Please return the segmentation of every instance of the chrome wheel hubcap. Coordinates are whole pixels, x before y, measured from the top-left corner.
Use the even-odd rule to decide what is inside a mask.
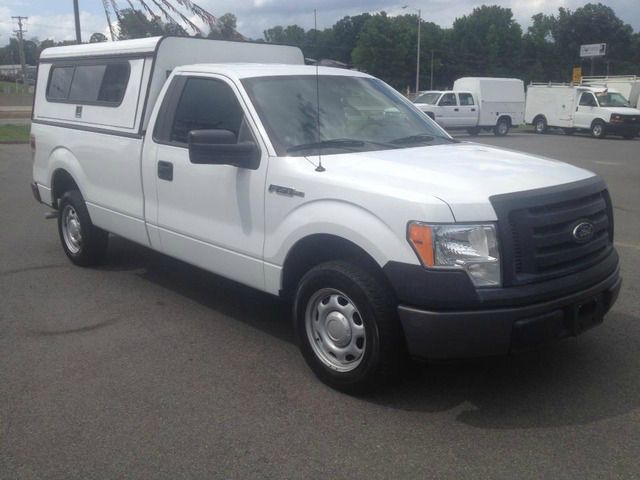
[[[70,205],[66,205],[63,210],[62,215],[62,231],[65,244],[67,248],[71,253],[76,254],[79,252],[82,246],[82,234],[80,220],[74,208]]]
[[[305,325],[307,337],[317,357],[327,366],[337,371],[344,372],[352,371],[361,363],[366,345],[366,334],[362,318],[355,304],[344,294],[337,290],[328,288],[320,290],[310,297],[305,314]]]

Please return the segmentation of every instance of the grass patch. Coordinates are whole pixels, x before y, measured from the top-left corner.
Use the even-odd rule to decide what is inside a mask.
[[[19,93],[29,93],[29,86],[18,83],[7,81],[0,81],[0,93],[12,94]]]
[[[5,143],[28,143],[30,136],[30,125],[15,125],[10,124],[6,125],[0,125],[0,142]]]

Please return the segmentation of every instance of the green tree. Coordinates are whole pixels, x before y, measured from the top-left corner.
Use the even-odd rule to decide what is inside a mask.
[[[226,13],[218,18],[215,25],[212,26],[207,38],[226,40],[240,40],[245,39],[236,31],[237,23],[237,19],[235,15],[231,13]]]
[[[519,70],[522,50],[522,29],[513,17],[511,9],[498,6],[483,6],[475,8],[471,14],[457,18],[454,22],[450,38],[451,60],[456,62],[457,68],[453,69],[455,74],[459,76],[503,76],[510,75]]]
[[[92,43],[96,43],[105,42],[107,41],[107,37],[103,34],[99,32],[96,32],[91,35],[89,42]]]

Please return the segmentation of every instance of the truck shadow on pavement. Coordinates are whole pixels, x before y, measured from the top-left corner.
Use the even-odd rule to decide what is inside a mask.
[[[568,339],[541,350],[512,356],[428,364],[414,363],[396,384],[379,393],[353,399],[383,408],[430,413],[452,411],[457,421],[474,427],[488,429],[516,429],[585,424],[625,414],[640,406],[640,385],[638,381],[640,340],[637,326],[640,319],[614,310],[606,318],[604,324],[575,339]],[[113,238],[107,262],[103,269],[120,271],[142,270],[135,275],[198,303],[216,312],[284,341],[295,343],[290,304],[281,300],[118,238]],[[319,381],[310,375],[310,381]]]

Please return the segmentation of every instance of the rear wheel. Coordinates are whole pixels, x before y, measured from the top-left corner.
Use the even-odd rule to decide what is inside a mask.
[[[600,120],[596,120],[592,123],[591,130],[591,134],[594,138],[601,139],[606,137],[606,131],[604,123]]]
[[[404,356],[404,345],[394,300],[381,279],[361,267],[342,261],[332,261],[318,265],[305,274],[297,289],[294,308],[296,330],[302,353],[309,366],[322,381],[333,388],[349,393],[361,393],[373,390],[389,382],[398,371]]]
[[[508,119],[506,118],[500,118],[494,129],[494,134],[497,136],[503,136],[507,135],[508,132],[510,127],[510,123]]]
[[[79,191],[75,190],[64,193],[58,204],[58,230],[63,249],[68,258],[75,264],[81,266],[91,266],[100,263],[104,257],[108,243],[108,233],[94,226],[91,220],[83,198]]]
[[[548,127],[546,119],[542,116],[538,116],[534,121],[534,126],[535,132],[539,134],[543,134],[547,132]]]

